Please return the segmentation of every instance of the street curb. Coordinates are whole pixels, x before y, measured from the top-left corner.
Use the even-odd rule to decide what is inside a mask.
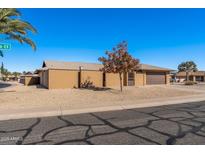
[[[181,104],[192,103],[196,102],[205,101],[205,96],[204,98],[200,98],[191,100],[188,98],[189,99],[179,100],[172,100],[164,101],[163,103],[161,102],[155,102],[143,104],[131,105],[127,105],[123,106],[123,109],[139,108],[154,107],[161,106],[174,105]]]
[[[190,100],[190,98],[185,99],[181,100],[172,100],[160,102],[159,101],[155,102],[147,103],[143,103],[131,105],[119,105],[106,107],[92,108],[88,109],[84,109],[68,110],[62,111],[62,115],[68,115],[81,114],[85,113],[100,112],[111,111],[124,110],[136,108],[145,108],[152,107],[163,106],[170,105],[181,104],[192,103],[196,102],[205,101],[205,97],[201,98],[197,98],[192,100]]]
[[[61,111],[57,110],[52,110],[48,111],[40,112],[27,113],[21,114],[23,113],[11,114],[0,115],[0,121],[18,119],[22,119],[33,118],[48,117],[55,116],[59,116],[61,115]]]
[[[180,100],[171,100],[159,102],[161,101],[156,101],[156,100],[149,103],[143,103],[131,105],[119,105],[103,107],[98,107],[83,109],[60,110],[61,107],[56,110],[52,110],[48,111],[38,112],[27,113],[21,114],[23,113],[10,114],[0,115],[0,120],[10,120],[15,119],[34,118],[43,117],[60,116],[71,115],[89,113],[96,112],[115,111],[120,110],[124,110],[136,108],[143,108],[161,106],[172,105],[177,104],[192,103],[196,102],[205,101],[205,96],[202,96],[204,97],[189,99],[191,98],[184,98]]]

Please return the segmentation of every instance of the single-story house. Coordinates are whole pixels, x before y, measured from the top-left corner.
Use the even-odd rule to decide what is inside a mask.
[[[28,74],[26,75],[21,75],[20,78],[20,83],[21,83],[27,86],[31,85],[35,85],[40,83],[40,78],[38,74]]]
[[[1,74],[0,76],[0,80],[9,81],[17,81],[18,79],[19,78],[14,75],[6,75],[8,76]]]
[[[195,72],[191,72],[187,73],[189,74],[189,80],[191,81],[204,82],[205,80],[205,71],[197,71]],[[186,72],[179,72],[174,75],[176,81],[178,82],[182,82],[186,80]]]
[[[47,61],[44,61],[42,68],[37,70],[40,78],[40,84],[49,89],[57,89],[74,88],[78,88],[84,86],[82,85],[91,84],[96,87],[114,87],[119,86],[120,79],[119,78],[119,74],[113,73],[104,73],[99,69],[104,66],[101,64],[90,63],[72,62]],[[166,68],[163,68],[145,64],[140,64],[139,70],[132,72],[123,74],[123,86],[139,86],[157,84],[170,84],[170,76],[169,74],[171,70]]]

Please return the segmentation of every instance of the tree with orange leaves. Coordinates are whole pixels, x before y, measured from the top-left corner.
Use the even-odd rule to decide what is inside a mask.
[[[124,41],[120,43],[111,51],[107,51],[105,52],[107,56],[108,57],[100,57],[99,60],[103,64],[103,68],[100,70],[106,73],[117,73],[119,74],[120,82],[120,89],[122,92],[122,77],[123,73],[133,72],[137,70],[138,70],[139,66],[139,59],[136,59],[131,56],[128,52],[128,46],[126,41]]]

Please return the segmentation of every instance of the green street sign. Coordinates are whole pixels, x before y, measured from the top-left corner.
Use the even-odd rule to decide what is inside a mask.
[[[11,45],[9,44],[2,44],[4,43],[0,44],[0,50],[7,50],[11,49]]]

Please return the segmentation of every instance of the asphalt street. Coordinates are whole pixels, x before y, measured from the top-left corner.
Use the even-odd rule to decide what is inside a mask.
[[[93,113],[63,116],[40,118],[22,119],[16,120],[0,121],[0,144],[41,144],[55,144],[59,145],[64,144],[72,144],[76,145],[83,144],[93,145],[91,144],[116,145],[122,144],[125,145],[131,145],[166,144],[170,145],[175,144],[205,144],[205,101],[203,102],[199,102],[175,105],[145,108],[131,109],[127,110]]]

